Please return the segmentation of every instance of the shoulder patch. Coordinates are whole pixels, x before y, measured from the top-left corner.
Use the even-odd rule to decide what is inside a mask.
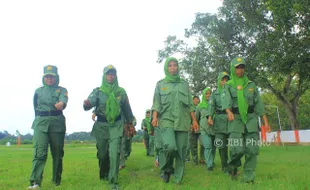
[[[60,92],[61,90],[62,89],[57,89],[56,92]]]
[[[254,92],[254,88],[249,88],[248,91],[252,93]]]
[[[164,91],[168,89],[167,87],[162,87],[161,90]]]

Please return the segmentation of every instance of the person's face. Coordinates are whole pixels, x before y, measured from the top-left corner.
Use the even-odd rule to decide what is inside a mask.
[[[240,78],[244,76],[245,67],[242,63],[240,66],[239,64],[236,68],[235,66],[235,74]]]
[[[222,88],[226,83],[228,81],[228,77],[226,76],[222,78],[221,83]]]
[[[147,112],[146,114],[146,118],[147,116],[149,118],[150,116],[150,112]]]
[[[109,81],[107,82],[111,84],[111,82],[112,84],[115,78],[116,74],[114,70],[111,70],[107,72],[106,75],[106,80]]]
[[[178,72],[178,64],[174,61],[173,60],[169,62],[168,67],[168,72],[172,75],[176,75]]]
[[[49,86],[53,86],[56,82],[56,78],[52,75],[48,75],[44,76],[44,83]]]
[[[193,100],[193,103],[196,107],[199,103],[200,101],[196,96]]]
[[[205,97],[208,101],[211,95],[211,91],[209,90],[208,90],[205,95]]]

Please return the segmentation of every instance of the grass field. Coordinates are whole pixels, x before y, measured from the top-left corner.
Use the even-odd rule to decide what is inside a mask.
[[[154,158],[145,156],[145,151],[142,144],[133,144],[133,151],[131,156],[126,163],[127,167],[119,173],[120,189],[137,189],[139,190],[148,189],[212,189],[290,189],[303,190],[310,189],[310,146],[281,146],[261,147],[258,159],[255,184],[241,184],[240,179],[233,181],[226,175],[221,172],[219,156],[217,152],[216,159],[216,169],[212,172],[207,172],[205,166],[200,165],[196,166],[191,162],[187,162],[182,185],[175,185],[172,183],[173,177],[169,184],[164,183],[159,176],[159,168],[154,167]],[[56,189],[73,190],[80,189],[84,190],[93,189],[108,189],[108,182],[99,181],[98,170],[95,145],[69,145],[65,145],[64,169],[62,177],[62,184],[56,188],[51,182],[52,165],[50,153],[46,164],[43,181],[41,189]],[[0,190],[13,190],[26,189],[29,184],[28,180],[30,176],[32,156],[33,151],[31,146],[22,146],[18,149],[15,145],[10,147],[0,146]]]

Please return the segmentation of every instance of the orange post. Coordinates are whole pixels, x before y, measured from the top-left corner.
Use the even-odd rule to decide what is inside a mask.
[[[295,139],[296,143],[299,143],[300,141],[299,135],[299,131],[297,130],[294,131],[295,135]]]
[[[266,142],[266,130],[265,126],[261,126],[261,137],[263,142]]]
[[[280,130],[278,130],[277,133],[277,144],[280,144],[281,142]]]
[[[20,136],[18,136],[17,139],[17,144],[19,148],[20,146]]]

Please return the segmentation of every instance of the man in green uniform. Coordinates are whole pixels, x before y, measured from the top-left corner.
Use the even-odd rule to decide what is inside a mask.
[[[43,86],[37,89],[36,89],[33,102],[35,113],[35,119],[31,128],[34,130],[34,158],[32,164],[32,171],[30,179],[30,185],[27,189],[38,189],[42,182],[43,172],[47,157],[48,149],[48,145],[49,143],[53,160],[53,170],[52,181],[56,186],[60,185],[63,166],[62,165],[64,153],[64,141],[66,129],[65,119],[62,110],[65,109],[68,101],[68,94],[67,90],[59,85],[59,77],[56,66],[49,65],[44,67]]]
[[[132,139],[135,134],[131,133],[130,129],[126,128],[129,126],[125,125],[124,128],[124,134],[122,138],[122,144],[120,156],[120,166],[119,168],[120,170],[125,168],[125,161],[127,160],[131,153],[132,147]],[[134,128],[136,125],[136,119],[134,116],[133,124]]]
[[[246,63],[244,59],[238,56],[231,61],[231,79],[226,83],[221,96],[222,109],[226,111],[228,118],[228,126],[229,140],[228,144],[230,147],[230,158],[228,165],[229,173],[233,180],[237,174],[237,169],[240,165],[240,160],[245,154],[244,175],[242,182],[249,183],[253,183],[255,178],[255,171],[258,152],[259,154],[259,143],[258,120],[257,116],[261,116],[265,126],[270,130],[267,119],[265,115],[264,105],[262,101],[257,87],[254,82],[250,81],[244,73]]]
[[[188,133],[190,129],[191,120],[192,118],[192,127],[196,132],[199,128],[199,127],[195,117],[191,94],[188,83],[184,80],[180,78],[177,59],[171,57],[166,60],[164,68],[166,77],[158,82],[157,82],[154,95],[152,109],[153,111],[152,124],[155,128],[159,124],[162,139],[163,149],[165,156],[165,163],[160,167],[164,172],[163,178],[164,182],[168,183],[170,179],[170,176],[173,172],[175,177],[174,181],[176,184],[180,184],[183,177],[185,165],[185,158],[188,145]],[[175,160],[175,171],[173,167],[174,158]]]
[[[199,122],[201,134],[202,141],[204,149],[204,155],[206,162],[207,170],[209,171],[213,171],[215,154],[216,149],[214,145],[214,142],[215,136],[213,127],[208,125],[207,120],[208,115],[209,101],[211,94],[211,89],[209,88],[205,88],[202,93],[202,102],[198,104],[198,107],[195,112],[196,118]]]
[[[220,159],[221,157],[222,170],[224,173],[228,172],[228,168],[227,164],[228,158],[228,151],[227,147],[228,139],[228,134],[227,130],[228,130],[227,126],[228,124],[226,111],[222,109],[221,96],[222,90],[225,84],[229,79],[229,77],[228,73],[224,72],[220,72],[218,76],[218,82],[217,84],[218,88],[214,91],[213,92],[209,102],[208,112],[209,114],[208,121],[208,125],[213,127],[215,134],[215,146],[219,149]]]
[[[91,135],[95,137],[97,142],[96,146],[97,148],[97,156],[99,163],[99,176],[101,180],[108,180],[113,189],[118,189],[118,177],[120,161],[121,141],[124,131],[124,126],[125,122],[130,128],[130,130],[134,130],[133,124],[133,116],[127,95],[125,90],[118,86],[118,81],[115,68],[111,65],[105,67],[103,73],[102,83],[101,87],[93,89],[93,91],[83,103],[84,110],[89,110],[94,107],[97,118],[92,130]]]
[[[204,149],[201,138],[201,134],[200,130],[196,131],[191,130],[189,134],[189,136],[190,148],[194,164],[198,165],[198,141],[199,143],[199,155],[200,159],[199,161],[201,164],[205,164],[204,153]],[[200,100],[198,96],[194,96],[193,98],[193,102],[195,109],[195,113],[200,102]],[[199,120],[196,121],[198,121],[199,124]],[[195,118],[197,119],[197,117]]]
[[[141,124],[141,128],[143,131],[143,137],[144,143],[146,150],[146,155],[149,156],[150,156],[151,149],[150,144],[150,136],[152,125],[151,127],[150,116],[150,109],[148,109],[145,114],[146,114],[144,119],[143,119]]]

